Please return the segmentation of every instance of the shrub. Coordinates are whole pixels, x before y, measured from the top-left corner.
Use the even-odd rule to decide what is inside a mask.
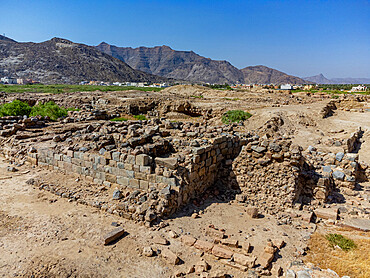
[[[147,120],[146,116],[144,115],[134,115],[133,117],[137,120]]]
[[[109,120],[111,121],[115,121],[119,122],[123,121],[127,121],[129,119],[122,117],[117,117]]]
[[[342,250],[347,251],[348,251],[357,247],[353,240],[347,238],[339,234],[329,234],[324,237],[329,241],[330,246],[334,247],[334,246],[338,245]]]
[[[25,116],[23,115],[29,116],[30,113],[32,108],[26,103],[19,100],[13,100],[12,102],[8,103],[6,103],[0,106],[0,115],[1,117],[6,116]]]
[[[248,112],[247,112],[240,110],[229,110],[231,111],[227,111],[222,117],[222,119],[221,119],[224,124],[228,124],[236,122],[238,123],[247,119],[251,117],[252,115]]]
[[[52,101],[42,104],[35,105],[32,109],[30,116],[41,116],[45,117],[46,116],[50,118],[50,119],[54,121],[58,119],[59,118],[64,117],[68,115],[67,111],[68,110],[64,108],[59,106]]]

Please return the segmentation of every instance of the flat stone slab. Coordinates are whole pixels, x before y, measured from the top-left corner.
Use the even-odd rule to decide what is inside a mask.
[[[325,219],[337,220],[338,216],[338,209],[336,208],[317,208],[314,212],[317,217]]]
[[[339,224],[339,225],[343,227],[351,228],[356,230],[368,232],[370,231],[370,219],[352,218],[342,221],[344,222]]]
[[[103,240],[104,245],[107,245],[112,242],[118,239],[123,236],[125,232],[123,228],[124,227],[119,227],[104,235]]]

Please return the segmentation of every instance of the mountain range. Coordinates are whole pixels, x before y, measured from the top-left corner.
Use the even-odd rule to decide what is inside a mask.
[[[168,46],[144,47],[135,48],[127,47],[119,47],[103,42],[96,46],[89,46],[60,38],[56,38],[40,43],[27,42],[21,43],[4,36],[0,35],[0,76],[11,76],[23,78],[29,78],[49,84],[54,83],[77,83],[83,80],[98,80],[112,82],[123,82],[128,81],[135,82],[150,82],[183,81],[195,83],[214,83],[221,84],[225,83],[268,84],[300,84],[317,83],[321,84],[370,83],[370,79],[358,79],[354,78],[342,79],[327,79],[322,74],[315,76],[303,78],[296,77],[262,65],[245,67],[240,70],[227,61],[214,60],[199,55],[192,51],[175,51]]]
[[[24,78],[29,78],[40,81],[47,84],[56,83],[77,83],[83,80],[122,81],[137,81],[160,82],[167,81],[167,78],[160,77],[136,70],[120,60],[113,57],[98,50],[94,47],[72,42],[66,39],[56,38],[40,43],[20,43],[3,36],[0,36],[0,76],[14,76]]]
[[[243,83],[243,74],[236,68],[226,61],[216,61],[201,56],[191,51],[176,51],[167,46],[130,48],[132,47],[118,47],[104,42],[95,47],[103,52],[121,60],[135,69],[162,76],[179,80],[194,82],[223,83]]]
[[[227,61],[219,61],[206,58],[197,54],[192,51],[177,51],[172,49],[168,46],[144,47],[133,48],[129,47],[119,47],[102,42],[96,48],[103,52],[121,60],[136,69],[165,77],[192,82],[215,83],[221,84],[224,83],[240,83],[281,84],[285,83],[296,84],[303,84],[312,83],[297,77],[263,66],[255,66],[239,69],[235,67]]]
[[[304,79],[318,84],[370,84],[370,78],[334,78],[330,79],[326,78],[321,72],[321,74],[309,77],[305,77]]]

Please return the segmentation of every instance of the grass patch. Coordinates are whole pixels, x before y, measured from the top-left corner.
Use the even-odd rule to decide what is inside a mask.
[[[348,251],[357,247],[353,240],[347,238],[339,234],[329,234],[324,237],[329,241],[330,246],[334,248],[335,245],[339,246],[342,250],[347,251]]]
[[[0,84],[0,92],[13,93],[22,93],[26,92],[37,93],[48,93],[53,94],[73,92],[90,91],[102,91],[100,92],[118,91],[135,90],[142,91],[153,91],[157,92],[162,90],[163,88],[148,87],[116,86],[108,86],[86,85],[66,85],[62,84],[48,85],[37,84],[27,85],[8,85]]]
[[[251,117],[252,115],[248,112],[247,112],[240,110],[229,110],[223,115],[221,121],[225,124],[236,123],[234,122],[238,123],[247,119]]]
[[[329,268],[337,272],[339,276],[347,276],[359,278],[365,278],[370,277],[370,258],[369,254],[370,246],[370,239],[362,232],[351,231],[351,238],[353,235],[353,243],[358,247],[345,251],[341,250],[337,248],[333,248],[328,242],[326,236],[315,232],[311,237],[309,244],[309,250],[307,255],[304,259],[305,262],[310,262],[321,268],[325,269]],[[337,237],[331,237],[334,242]]]
[[[128,121],[128,119],[124,117],[117,117],[109,120],[111,121],[120,122],[124,121]]]
[[[198,95],[200,96],[194,95],[189,96],[192,98],[197,98],[202,99],[203,97],[203,95]]]
[[[144,115],[134,115],[133,117],[137,120],[147,120],[146,116]]]

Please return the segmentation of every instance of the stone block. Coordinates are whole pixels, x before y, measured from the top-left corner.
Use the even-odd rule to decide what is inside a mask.
[[[178,256],[170,250],[166,248],[161,250],[161,256],[165,259],[170,263],[174,265],[176,265],[180,263],[180,260]]]
[[[213,255],[220,258],[230,259],[233,255],[233,252],[229,250],[218,245],[215,245],[212,249],[212,255]]]
[[[113,152],[112,155],[112,160],[117,162],[121,161],[120,160],[121,153],[119,152]]]
[[[197,240],[193,237],[189,235],[182,235],[180,238],[181,242],[182,242],[186,245],[191,246],[193,246]]]
[[[214,247],[214,244],[213,243],[201,240],[197,240],[194,245],[194,247],[202,251],[210,253],[211,252],[213,247]]]
[[[256,258],[255,256],[247,256],[242,254],[236,253],[234,253],[233,256],[234,262],[235,262],[241,265],[245,266],[249,268],[253,268],[255,266]]]
[[[140,189],[144,190],[148,190],[149,188],[149,182],[147,181],[141,180],[140,179],[139,184]]]
[[[108,233],[103,237],[103,241],[104,245],[106,245],[118,239],[123,236],[125,232],[123,228],[124,227],[121,227],[117,228]]]
[[[263,252],[261,256],[257,258],[257,264],[260,264],[263,269],[267,269],[270,265],[270,264],[272,261],[274,257],[274,254]]]
[[[112,174],[108,174],[108,172],[105,176],[106,180],[107,181],[111,183],[117,183],[117,176],[116,176]]]
[[[127,177],[117,176],[117,182],[119,185],[128,186],[129,184],[129,179]]]
[[[158,165],[169,168],[170,169],[176,169],[178,165],[178,161],[177,158],[172,157],[168,158],[164,158],[156,157],[155,159],[155,163]]]
[[[140,188],[139,181],[139,180],[131,178],[132,179],[129,179],[128,185],[129,187],[138,189]]]
[[[317,208],[314,212],[317,217],[325,219],[337,220],[338,216],[338,209],[336,208]]]
[[[151,157],[149,155],[143,154],[141,154],[136,156],[136,164],[142,166],[146,166],[150,164]]]
[[[222,245],[224,245],[236,248],[238,247],[238,240],[234,239],[226,238],[227,239],[222,239],[221,242]]]

